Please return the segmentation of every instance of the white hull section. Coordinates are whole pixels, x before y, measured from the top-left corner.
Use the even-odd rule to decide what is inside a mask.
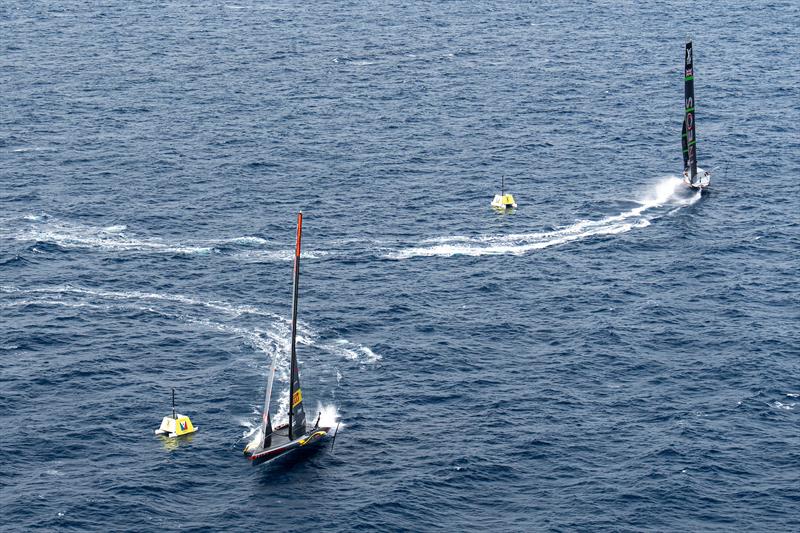
[[[710,172],[708,172],[698,167],[697,181],[693,185],[690,181],[688,174],[684,171],[683,179],[684,183],[688,186],[695,189],[704,189],[710,186],[711,176]]]

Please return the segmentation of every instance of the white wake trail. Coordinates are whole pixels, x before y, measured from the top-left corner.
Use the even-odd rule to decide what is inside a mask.
[[[596,220],[579,220],[572,224],[553,231],[502,235],[485,235],[474,237],[456,235],[423,240],[419,245],[390,252],[384,257],[398,260],[419,257],[466,255],[471,256],[496,255],[521,255],[537,250],[593,237],[625,233],[634,229],[643,228],[651,225],[651,218],[644,216],[645,212],[654,208],[666,205],[674,205],[680,207],[693,204],[700,199],[699,191],[689,198],[680,198],[679,192],[683,186],[682,181],[675,177],[669,177],[659,182],[653,191],[637,202],[638,206],[622,213]]]
[[[23,231],[11,236],[16,240],[22,242],[36,242],[51,243],[66,249],[82,249],[110,251],[133,251],[157,253],[192,254],[204,254],[212,252],[213,246],[198,244],[170,243],[157,238],[142,239],[127,231],[127,225],[115,225],[104,227],[96,227],[68,222],[50,220],[39,217],[25,219],[35,223]]]
[[[127,310],[133,302],[143,302],[146,306],[135,306],[140,310],[149,310],[154,301],[176,304],[182,310],[178,312],[164,308],[156,311],[162,314],[218,331],[235,335],[271,357],[273,347],[289,352],[290,318],[250,305],[235,304],[219,300],[205,300],[180,294],[146,292],[142,291],[109,291],[64,285],[23,289],[10,285],[0,285],[0,292],[14,296],[13,300],[3,303],[0,307],[24,307],[28,305],[44,305],[106,309],[118,308]],[[311,325],[299,320],[297,341],[303,345],[312,346],[346,360],[370,364],[381,360],[381,356],[373,352],[370,348],[341,337],[326,340]],[[212,311],[233,319],[247,315],[269,319],[262,328],[249,328],[212,319],[203,309]]]
[[[123,223],[103,227],[93,226],[72,221],[59,220],[44,213],[24,215],[21,219],[25,224],[22,228],[18,227],[19,219],[1,219],[0,237],[5,237],[21,242],[48,243],[69,250],[79,250],[152,254],[174,254],[198,256],[209,255],[230,257],[240,261],[261,263],[268,262],[291,262],[294,256],[291,245],[269,241],[261,237],[251,235],[201,240],[175,240],[152,236],[140,236]],[[302,258],[317,259],[328,254],[323,251],[305,250],[302,254]]]

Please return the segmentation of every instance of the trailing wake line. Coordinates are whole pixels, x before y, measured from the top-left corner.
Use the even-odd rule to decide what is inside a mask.
[[[691,205],[701,198],[699,192],[688,198],[680,198],[675,195],[682,186],[681,179],[671,177],[658,184],[652,197],[639,202],[640,206],[613,216],[609,216],[595,221],[581,220],[555,231],[502,235],[488,235],[476,237],[460,236],[441,237],[424,241],[419,245],[401,249],[387,253],[384,257],[397,260],[419,257],[466,255],[471,256],[494,255],[520,255],[536,250],[596,236],[620,234],[635,229],[649,226],[651,219],[642,215],[649,209],[667,204],[679,206]]]
[[[69,286],[59,286],[24,289],[8,285],[0,285],[0,292],[17,297],[0,303],[0,308],[24,307],[32,305],[53,306],[110,310],[115,308],[145,311],[237,336],[258,350],[270,354],[269,350],[278,348],[288,335],[290,319],[252,306],[239,305],[217,300],[206,301],[178,294],[165,294],[134,291],[105,291]],[[368,347],[340,338],[318,341],[320,334],[306,324],[300,324],[298,341],[348,360],[369,363],[377,362],[382,358]],[[265,316],[272,320],[268,329],[242,327],[213,320],[207,316],[189,314],[127,303],[136,301],[143,302],[163,301],[175,303],[182,307],[200,307],[212,310],[234,318],[244,315]],[[123,302],[116,305],[108,302]],[[74,296],[66,300],[64,296]]]
[[[351,259],[355,256],[401,260],[417,257],[451,256],[520,255],[554,246],[595,237],[620,234],[649,226],[656,216],[645,216],[646,212],[658,206],[671,206],[676,209],[695,203],[701,195],[681,196],[683,189],[681,180],[676,177],[669,177],[659,182],[648,197],[638,202],[638,206],[618,214],[595,220],[581,220],[552,231],[499,235],[464,236],[458,235],[424,239],[416,243],[391,242],[373,240],[367,248],[360,239],[349,239],[329,242],[330,249],[302,253],[303,258],[316,259],[324,257]],[[21,242],[51,243],[63,248],[151,254],[157,253],[189,254],[200,258],[213,254],[245,262],[280,262],[292,260],[291,253],[282,248],[272,249],[277,244],[255,236],[248,236],[200,241],[164,241],[158,238],[142,239],[129,232],[125,224],[100,228],[56,220],[47,215],[29,215],[24,218],[29,227],[4,235]],[[182,303],[203,305],[209,308],[235,314],[256,313],[254,308],[246,306],[230,306],[222,302],[196,302],[186,298]],[[1,226],[7,226],[12,219],[3,219]],[[166,299],[160,295],[151,294],[152,299]],[[119,296],[127,297],[129,293]]]
[[[63,249],[152,254],[203,255],[215,254],[253,262],[283,262],[292,260],[291,252],[273,247],[277,244],[256,236],[243,236],[228,238],[191,241],[181,241],[167,240],[157,237],[143,237],[133,232],[124,224],[100,227],[56,219],[46,214],[38,215],[29,214],[21,218],[26,225],[20,230],[9,233],[0,231],[0,237],[6,237],[21,242],[45,243],[55,245]],[[309,251],[304,253],[304,257],[314,259],[326,254],[318,251]],[[3,225],[15,222],[14,219],[4,219]]]

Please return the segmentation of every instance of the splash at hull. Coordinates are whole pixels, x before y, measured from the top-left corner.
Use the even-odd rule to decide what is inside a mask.
[[[267,440],[269,445],[263,448],[245,449],[244,454],[250,459],[253,466],[262,464],[302,449],[313,449],[318,447],[329,435],[331,427],[318,427],[308,432],[296,439],[290,440],[288,434],[288,423],[275,429]]]

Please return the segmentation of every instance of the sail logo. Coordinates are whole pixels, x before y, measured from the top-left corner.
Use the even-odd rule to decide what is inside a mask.
[[[181,422],[179,423],[181,431],[185,431],[187,428],[187,423],[185,422]]]
[[[299,389],[294,392],[292,399],[292,408],[296,407],[298,405],[302,402],[302,394],[300,389]]]
[[[687,48],[686,51],[686,63],[687,65],[691,65],[693,61],[692,58],[692,50],[691,48]]]
[[[695,149],[694,114],[693,112],[694,103],[693,96],[688,96],[685,101],[686,108],[685,121],[685,129],[687,154],[686,161],[688,167],[694,167],[696,154]]]

